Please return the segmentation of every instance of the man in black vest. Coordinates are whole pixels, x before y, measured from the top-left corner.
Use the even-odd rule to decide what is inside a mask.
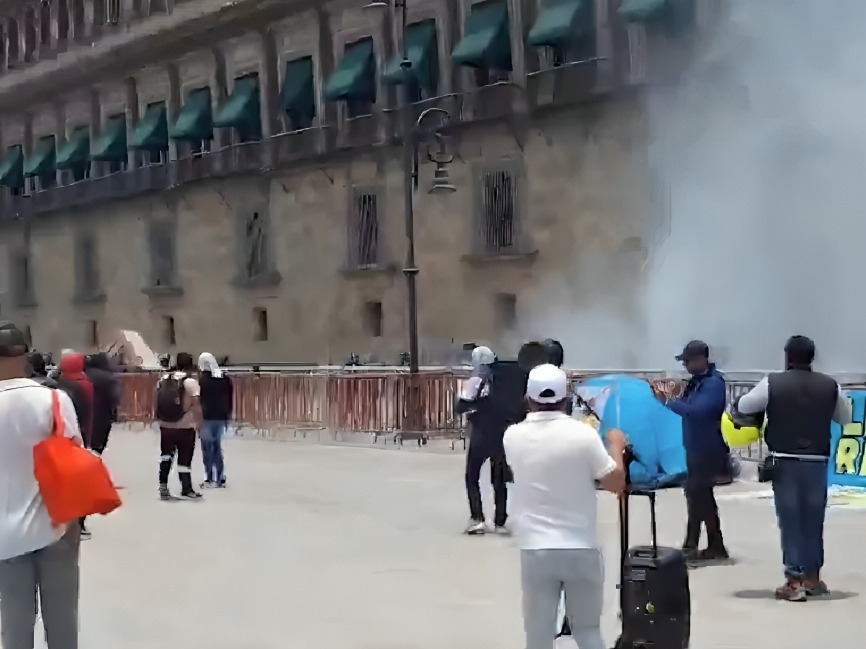
[[[769,449],[776,514],[779,524],[786,582],[776,590],[776,598],[791,601],[804,601],[807,597],[826,594],[828,590],[820,575],[824,560],[823,531],[828,489],[828,461],[830,457],[831,420],[843,425],[851,421],[852,413],[849,401],[836,381],[827,375],[812,371],[812,365],[815,355],[815,343],[806,336],[790,337],[785,346],[786,371],[770,374],[739,400],[737,407],[742,414],[756,414],[766,410],[767,424],[764,439]]]

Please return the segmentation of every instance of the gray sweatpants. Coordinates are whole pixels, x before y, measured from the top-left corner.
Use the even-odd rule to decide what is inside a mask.
[[[604,575],[601,552],[596,549],[542,549],[521,551],[521,565],[524,625],[526,637],[526,649],[552,649],[558,631],[556,627],[557,612],[562,592],[565,592],[565,606],[573,637],[580,649],[605,649],[600,630],[600,620],[602,611]]]
[[[31,553],[0,561],[0,637],[3,649],[34,649],[34,633],[37,616],[37,597],[41,607],[41,612],[48,649],[78,649],[79,556],[80,532],[78,524],[74,523],[60,540],[49,546]]]

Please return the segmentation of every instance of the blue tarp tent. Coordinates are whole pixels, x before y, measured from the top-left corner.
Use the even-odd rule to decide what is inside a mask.
[[[601,421],[599,431],[603,438],[609,428],[618,428],[626,434],[634,452],[635,459],[630,468],[630,478],[633,486],[644,488],[660,488],[680,484],[685,478],[687,469],[685,450],[682,439],[682,419],[657,401],[650,386],[645,380],[625,375],[602,375],[588,378],[576,386],[576,393],[593,407]]]

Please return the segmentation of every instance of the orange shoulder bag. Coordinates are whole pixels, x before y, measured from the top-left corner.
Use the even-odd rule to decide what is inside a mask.
[[[34,471],[45,506],[54,526],[61,525],[89,515],[110,513],[121,505],[121,499],[101,458],[83,447],[73,439],[65,436],[65,427],[60,408],[60,401],[56,390],[52,390],[52,429],[49,437],[35,445],[33,451]]]

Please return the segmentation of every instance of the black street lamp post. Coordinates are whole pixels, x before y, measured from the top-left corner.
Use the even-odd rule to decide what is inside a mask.
[[[427,157],[436,164],[434,180],[429,193],[450,193],[456,190],[451,183],[445,167],[451,160],[445,149],[443,136],[437,131],[451,117],[446,110],[435,107],[426,108],[414,122],[410,85],[413,75],[407,40],[407,15],[406,0],[392,0],[394,9],[401,9],[401,59],[400,63],[401,77],[398,87],[398,106],[402,139],[402,155],[406,248],[405,264],[402,270],[407,282],[409,357],[410,386],[407,407],[412,430],[418,430],[419,401],[420,387],[414,377],[419,370],[417,277],[419,273],[415,258],[414,196],[418,186],[418,144],[429,137],[430,131],[423,130],[424,123],[430,115],[437,115],[443,120],[432,132],[439,145],[439,153]],[[390,2],[379,1],[368,4],[365,9],[388,9]]]

